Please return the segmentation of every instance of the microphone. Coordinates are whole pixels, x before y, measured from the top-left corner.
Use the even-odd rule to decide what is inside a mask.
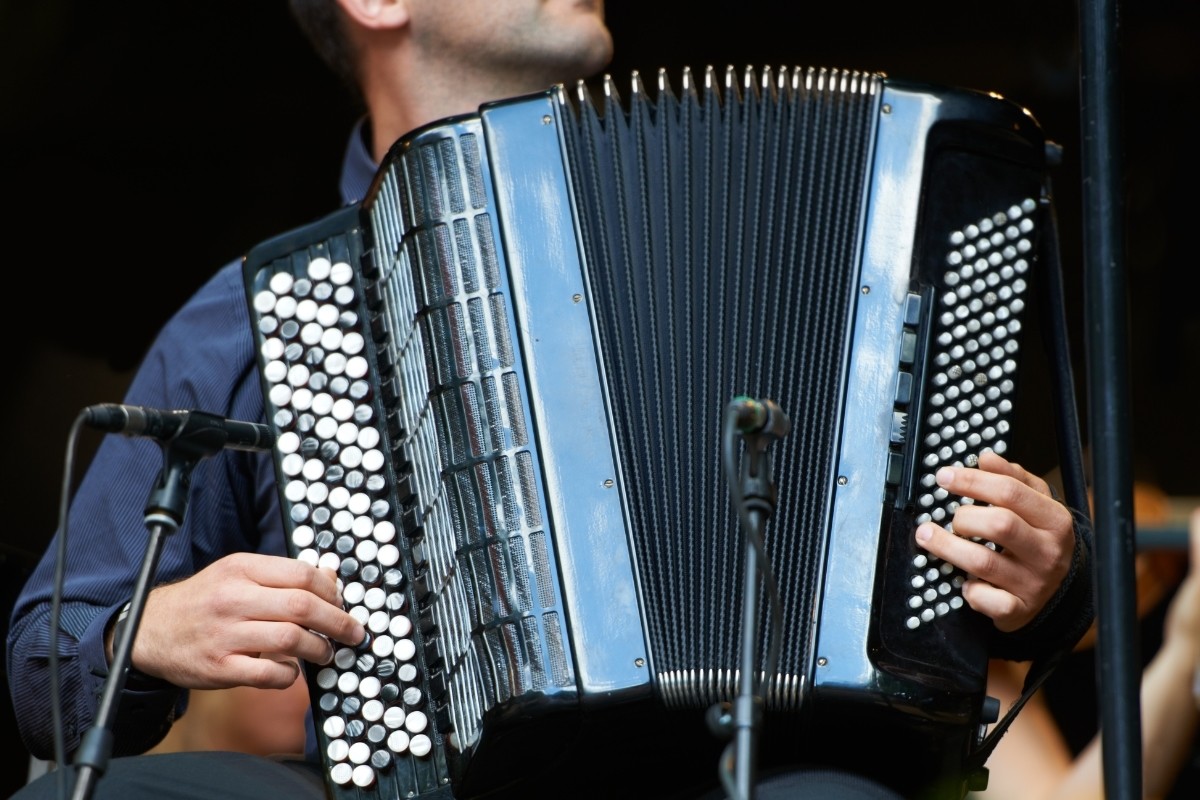
[[[744,435],[762,435],[775,439],[780,439],[788,435],[791,430],[790,420],[780,407],[771,399],[758,400],[744,396],[737,396],[732,402],[736,415],[736,423],[739,432]]]
[[[246,451],[269,451],[274,443],[274,435],[266,425],[228,419],[210,413],[193,410],[162,410],[146,407],[108,403],[90,406],[84,412],[85,421],[90,427],[109,432],[152,438],[164,443],[182,439],[205,438],[218,448],[227,448]]]

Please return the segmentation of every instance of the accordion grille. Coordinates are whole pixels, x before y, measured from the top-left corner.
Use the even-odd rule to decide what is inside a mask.
[[[878,87],[876,78],[857,73],[801,70],[739,75],[709,70],[700,88],[687,72],[678,97],[661,77],[655,98],[636,79],[626,107],[610,82],[599,108],[581,91],[566,136],[626,496],[658,692],[669,706],[699,707],[737,695],[744,541],[720,466],[723,410],[739,394],[774,398],[799,424],[774,455],[779,504],[766,532],[766,549],[781,586],[783,636],[777,673],[766,677],[768,704],[794,709],[801,700],[810,653],[815,591],[827,520],[845,358]],[[764,654],[770,610],[760,600]]]

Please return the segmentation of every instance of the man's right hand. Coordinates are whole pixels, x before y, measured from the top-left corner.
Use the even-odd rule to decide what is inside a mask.
[[[158,677],[183,688],[214,689],[241,685],[281,689],[290,686],[300,674],[298,659],[326,664],[334,654],[331,639],[354,647],[365,638],[365,628],[342,608],[336,573],[328,568],[317,568],[293,558],[238,552],[219,560],[189,578],[154,588],[148,595],[133,647],[132,666],[144,674]]]

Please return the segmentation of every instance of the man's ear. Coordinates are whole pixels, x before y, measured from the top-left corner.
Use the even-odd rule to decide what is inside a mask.
[[[409,17],[409,9],[407,0],[336,0],[347,15],[358,24],[368,29],[382,29],[397,28],[407,24]]]

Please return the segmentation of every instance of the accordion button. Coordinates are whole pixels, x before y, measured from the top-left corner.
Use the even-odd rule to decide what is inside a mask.
[[[326,302],[322,302],[317,309],[315,320],[325,331],[336,330],[340,310],[334,305]],[[314,291],[314,299],[324,301],[329,299],[332,294],[332,288],[327,284],[320,284]],[[324,338],[321,344],[328,349],[333,349],[324,344]]]
[[[369,618],[367,627],[373,632],[379,634],[389,631],[390,623],[389,614],[385,611],[380,610],[372,613]]]
[[[399,680],[405,683],[412,683],[418,680],[420,676],[420,672],[415,664],[409,663],[399,665],[397,676]]]
[[[385,750],[377,750],[372,754],[371,761],[371,765],[378,770],[387,770],[392,764],[393,760],[391,754]]]
[[[405,727],[410,733],[415,734],[423,732],[426,728],[428,724],[428,719],[424,712],[417,710],[412,710],[406,716],[405,723]]]
[[[295,319],[286,319],[279,325],[279,335],[283,338],[289,340],[295,339],[299,332],[300,325]],[[289,359],[297,359],[299,354],[292,356],[293,348],[298,348],[299,344],[289,344]],[[278,316],[285,317],[282,313]],[[277,310],[280,310],[280,306],[277,306]]]
[[[406,615],[397,615],[392,618],[389,623],[389,631],[391,635],[397,638],[402,638],[411,634],[412,628],[412,624]]]
[[[348,752],[348,757],[350,761],[356,764],[362,764],[366,763],[370,756],[370,747],[364,742],[359,741],[350,746]],[[359,723],[357,727],[363,728],[361,721],[354,721]],[[361,734],[361,729],[356,735]]]
[[[334,783],[341,785],[347,785],[351,780],[353,772],[351,765],[344,763],[337,763],[330,770],[330,776]]]
[[[314,346],[321,343],[324,330],[320,324],[311,320],[315,318],[317,311],[316,304],[306,300],[298,309],[298,316],[306,317],[308,321],[301,328],[299,335],[300,340],[304,345]],[[313,362],[319,362],[324,355],[313,355],[309,353]]]
[[[334,351],[340,349],[344,334],[342,330],[336,327],[328,327],[321,333],[320,342],[321,347],[327,351]],[[334,323],[337,323],[335,318]]]
[[[374,587],[380,585],[382,578],[382,574],[380,569],[375,563],[367,563],[373,559],[366,557],[366,550],[362,545],[366,543],[361,543],[356,550],[356,555],[364,564],[359,574],[359,578],[363,585],[369,587]]]
[[[335,739],[329,743],[326,753],[330,761],[339,762],[346,760],[349,750],[349,744],[343,739]]]
[[[337,683],[337,671],[331,668],[324,668],[318,672],[316,680],[318,686],[323,689],[331,689],[335,687]]]
[[[294,530],[292,534],[292,541],[294,546],[301,549],[306,548],[313,544],[315,537],[313,530],[309,525],[299,525]]]
[[[342,560],[338,568],[338,573],[341,578],[348,580],[356,576],[359,569],[359,564],[358,560],[352,557],[347,557]]]
[[[411,639],[401,639],[395,643],[394,652],[398,661],[406,662],[411,660],[416,655],[416,647]]]
[[[369,374],[369,365],[366,359],[361,356],[353,356],[346,361],[345,370],[345,374],[353,379],[362,378]]]
[[[398,590],[404,587],[404,575],[401,570],[393,568],[386,571],[383,575],[383,583],[389,590]],[[390,527],[390,523],[379,523],[375,529],[375,538],[379,541],[380,530],[380,526],[387,525]]]
[[[306,490],[305,498],[312,506],[319,506],[324,503],[328,496],[328,486],[322,483],[311,483]]]
[[[332,265],[329,275],[329,280],[336,285],[347,285],[353,280],[354,270],[347,262],[339,261]]]
[[[395,565],[399,560],[400,554],[398,549],[395,545],[389,544],[380,546],[377,558],[380,564],[385,567],[390,567]]]
[[[368,722],[375,723],[381,719],[384,713],[384,704],[378,699],[372,698],[362,705],[362,718]],[[372,725],[368,732],[369,738],[373,730],[377,729],[381,730],[383,726],[377,725]],[[372,740],[377,743],[382,742],[383,738],[381,735],[378,739]]]
[[[331,716],[326,719],[323,725],[323,731],[330,739],[336,739],[344,734],[345,728],[345,722],[340,716]]]
[[[256,312],[261,315],[268,314],[272,312],[276,303],[277,292],[263,290],[255,294],[253,300],[253,306]]]
[[[386,599],[386,593],[381,587],[372,587],[366,591],[364,598],[364,605],[372,611],[381,609]]]
[[[334,660],[334,665],[339,669],[344,670],[348,670],[352,668],[356,662],[358,655],[354,648],[346,647],[339,647],[335,653]]]
[[[329,277],[332,265],[332,262],[327,258],[323,256],[316,256],[307,265],[306,273],[312,280],[319,281],[324,281]]]
[[[360,788],[368,788],[373,785],[375,778],[375,773],[371,766],[366,764],[362,764],[354,768],[352,775],[352,780],[355,785]]]
[[[380,635],[373,640],[372,647],[372,652],[380,658],[386,658],[394,653],[395,648],[394,641],[390,636],[384,635]]]
[[[352,672],[346,672],[339,675],[337,686],[340,691],[347,694],[355,691],[359,685],[359,680],[357,675]]]
[[[323,363],[324,371],[331,376],[340,376],[345,372],[347,365],[347,360],[346,356],[339,352],[332,352],[328,354]]]
[[[366,586],[359,582],[351,582],[344,585],[342,593],[343,602],[349,605],[358,605],[362,600],[365,595]]]
[[[396,530],[394,525],[390,522],[385,520],[377,523],[373,526],[372,533],[373,539],[380,544],[386,544],[392,541],[395,537]],[[387,580],[385,574],[385,582]]]
[[[413,755],[419,757],[423,757],[429,754],[432,749],[432,743],[428,735],[422,734],[418,734],[413,736],[409,744],[409,748]]]

